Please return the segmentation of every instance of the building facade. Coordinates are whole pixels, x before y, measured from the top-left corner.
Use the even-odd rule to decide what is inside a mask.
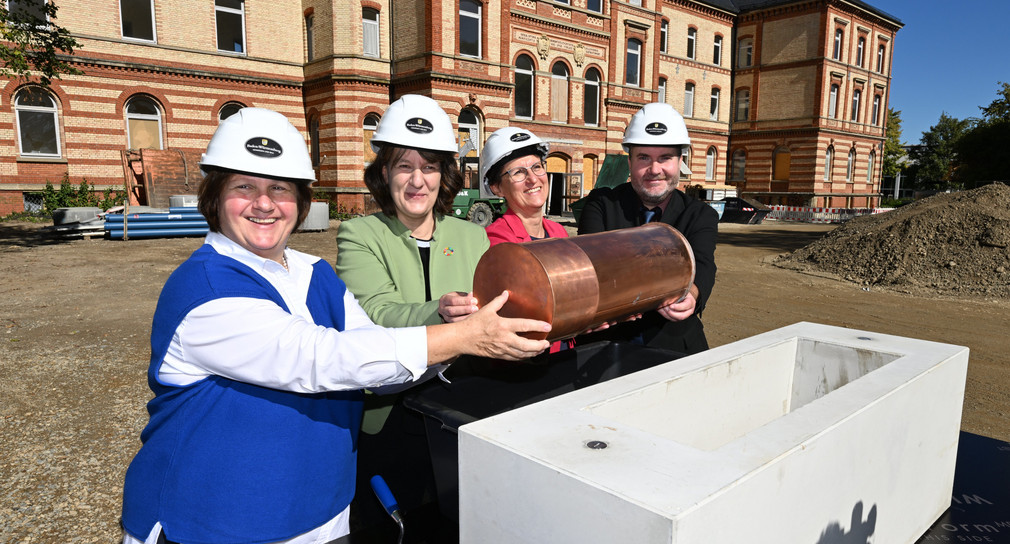
[[[683,187],[706,197],[728,188],[769,203],[839,206],[872,206],[879,198],[880,162],[895,34],[901,21],[858,0],[642,0],[638,1],[564,0],[174,0],[57,0],[59,21],[82,44],[69,60],[84,73],[55,80],[49,89],[9,79],[0,91],[0,215],[24,209],[49,181],[129,189],[136,203],[148,203],[161,177],[175,175],[173,189],[186,190],[199,182],[198,158],[220,119],[245,106],[269,107],[287,115],[304,132],[319,178],[317,189],[350,213],[373,210],[361,173],[373,156],[368,141],[388,103],[407,92],[431,96],[446,110],[458,129],[469,186],[476,188],[480,148],[489,133],[508,125],[530,129],[552,145],[546,166],[551,177],[550,213],[561,213],[593,187],[607,156],[620,155],[624,126],[645,102],[666,101],[684,114],[692,140]]]

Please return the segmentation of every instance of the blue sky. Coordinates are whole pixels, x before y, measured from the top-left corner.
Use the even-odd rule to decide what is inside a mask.
[[[918,144],[922,132],[935,125],[942,112],[959,119],[981,116],[980,106],[986,106],[996,99],[1000,81],[1010,82],[1010,50],[1007,46],[1006,36],[1010,14],[1010,0],[863,0],[900,19],[905,26],[897,32],[889,107],[901,111],[903,143]]]

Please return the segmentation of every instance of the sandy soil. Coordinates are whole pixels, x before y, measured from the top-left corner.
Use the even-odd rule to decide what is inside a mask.
[[[168,274],[202,242],[200,238],[117,241],[107,240],[54,241],[40,237],[37,224],[0,222],[0,452],[0,542],[116,542],[121,535],[118,523],[122,480],[127,465],[140,444],[138,436],[147,418],[144,406],[150,395],[146,382],[149,324],[159,291]],[[704,318],[711,345],[717,346],[803,320],[967,346],[971,351],[962,427],[965,431],[1010,441],[1010,364],[1006,352],[1010,344],[1010,299],[954,299],[904,294],[835,279],[830,276],[780,268],[770,263],[780,254],[804,247],[834,228],[830,226],[766,222],[761,225],[720,224],[717,285]],[[327,232],[295,233],[291,247],[335,260],[336,221]]]

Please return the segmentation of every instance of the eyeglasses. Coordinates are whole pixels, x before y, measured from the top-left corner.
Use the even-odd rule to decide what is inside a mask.
[[[520,183],[525,181],[530,173],[536,176],[542,176],[545,172],[545,168],[543,164],[539,162],[527,167],[520,166],[504,172],[513,183]]]

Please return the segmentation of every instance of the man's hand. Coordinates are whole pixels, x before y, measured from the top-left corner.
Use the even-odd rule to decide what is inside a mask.
[[[693,315],[696,307],[698,290],[696,286],[692,284],[688,292],[684,298],[678,301],[674,298],[663,302],[657,310],[661,316],[670,321],[681,321]]]

